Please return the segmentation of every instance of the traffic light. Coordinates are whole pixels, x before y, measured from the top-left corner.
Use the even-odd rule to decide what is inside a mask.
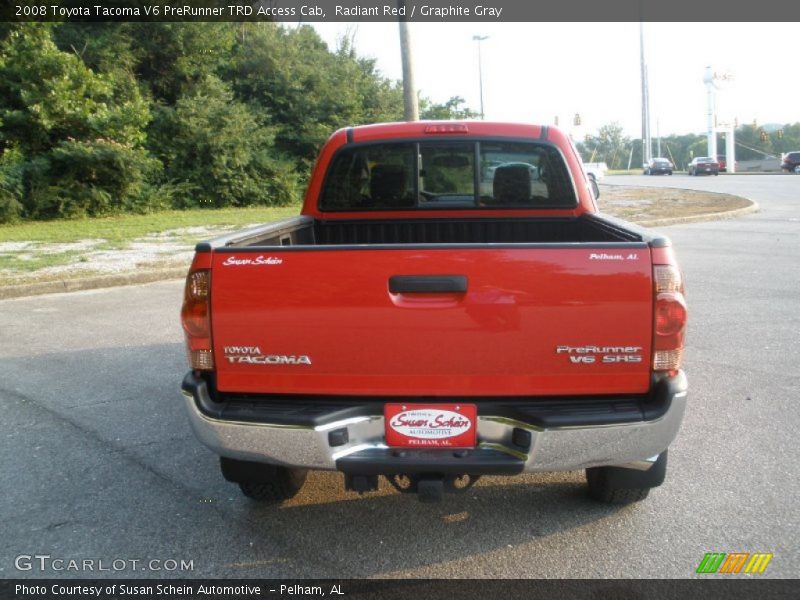
[[[768,134],[763,130],[761,130],[760,133],[760,141],[762,142],[766,142],[768,139]]]
[[[580,126],[581,124],[581,118],[579,114],[580,113],[576,113],[574,119],[574,125],[576,126]]]
[[[783,139],[783,137],[784,133],[782,129],[777,131],[777,135],[778,139]]]

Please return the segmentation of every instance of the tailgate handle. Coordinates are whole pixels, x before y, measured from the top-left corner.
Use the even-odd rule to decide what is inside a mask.
[[[467,293],[468,280],[466,276],[460,275],[415,275],[403,276],[397,275],[389,277],[389,291],[394,294],[405,293]]]

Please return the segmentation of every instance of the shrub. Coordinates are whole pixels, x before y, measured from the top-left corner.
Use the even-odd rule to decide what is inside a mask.
[[[25,202],[27,214],[34,218],[92,216],[136,210],[141,211],[145,196],[147,178],[158,172],[158,162],[148,156],[144,150],[135,148],[106,139],[99,139],[91,141],[80,141],[70,140],[61,143],[47,154],[27,164],[25,170],[26,197]]]
[[[176,208],[203,206],[213,207],[286,204],[296,199],[298,183],[292,164],[280,156],[275,149],[271,130],[260,123],[250,108],[235,100],[228,86],[215,77],[208,77],[179,99],[174,108],[163,107],[157,112],[151,127],[150,145],[153,152],[164,162],[166,179],[187,186],[176,197]]]
[[[19,151],[11,149],[0,154],[0,223],[14,222],[22,216],[23,210],[22,200],[23,194],[23,167],[24,161],[22,155]]]

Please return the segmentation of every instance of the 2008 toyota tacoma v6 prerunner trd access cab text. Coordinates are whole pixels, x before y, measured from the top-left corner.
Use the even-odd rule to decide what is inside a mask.
[[[585,469],[591,497],[619,504],[639,500],[664,481],[668,448],[680,427],[687,396],[687,380],[680,369],[687,313],[680,270],[667,238],[597,212],[596,192],[569,137],[554,127],[488,122],[410,122],[347,128],[334,133],[324,146],[310,180],[301,215],[199,244],[187,280],[182,316],[191,366],[182,387],[191,423],[200,440],[221,456],[222,473],[252,499],[281,501],[298,493],[308,469],[342,471],[347,490],[374,491],[382,474],[400,491],[418,492],[421,500],[437,500],[443,492],[467,489],[479,476]]]

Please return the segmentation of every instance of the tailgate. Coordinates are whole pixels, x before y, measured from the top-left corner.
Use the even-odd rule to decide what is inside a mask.
[[[585,245],[564,247],[348,249],[301,247],[283,250],[216,250],[212,260],[212,326],[218,389],[229,392],[396,396],[507,396],[640,393],[649,389],[653,301],[650,251],[645,244],[626,244],[623,249]]]

